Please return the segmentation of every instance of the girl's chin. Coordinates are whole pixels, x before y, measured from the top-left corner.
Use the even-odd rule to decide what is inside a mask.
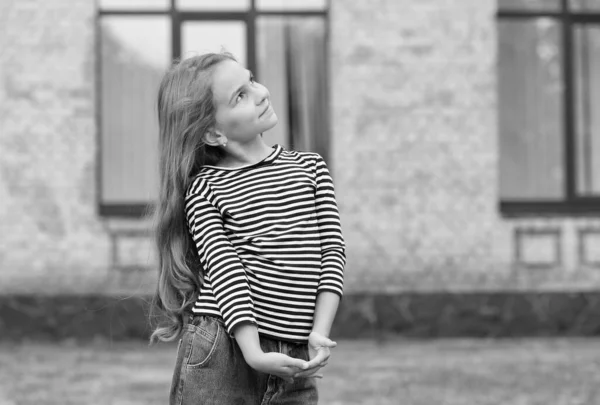
[[[265,131],[274,127],[278,122],[278,118],[275,113],[272,113],[267,122],[268,124],[266,127]]]

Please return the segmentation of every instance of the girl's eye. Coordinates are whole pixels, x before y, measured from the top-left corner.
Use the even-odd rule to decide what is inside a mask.
[[[236,98],[236,103],[240,102],[243,98],[245,95],[244,91],[243,93],[242,91]]]

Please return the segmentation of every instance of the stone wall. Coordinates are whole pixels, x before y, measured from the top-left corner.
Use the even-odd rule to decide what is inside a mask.
[[[95,122],[94,81],[94,1],[57,1],[8,0],[0,2],[0,74],[0,149],[2,156],[0,165],[0,291],[65,292],[97,288],[109,272],[108,240],[103,226],[96,213],[96,198],[97,148]]]
[[[98,216],[98,142],[96,124],[95,24],[96,14],[95,1],[53,0],[11,0],[0,2],[0,221],[0,294],[82,294],[149,293],[155,272],[148,271],[153,261],[148,239],[138,236],[149,228],[147,221],[134,220],[128,221],[103,219]]]
[[[380,0],[368,2],[334,1],[332,11],[331,75],[332,79],[335,178],[349,250],[348,276],[358,284],[384,286],[392,289],[437,288],[458,283],[469,288],[482,282],[480,278],[506,270],[506,256],[493,248],[499,244],[495,238],[500,224],[497,211],[497,163],[495,77],[495,2],[487,0],[434,1],[430,0]]]

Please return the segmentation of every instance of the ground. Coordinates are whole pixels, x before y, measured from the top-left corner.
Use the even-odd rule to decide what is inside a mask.
[[[339,341],[320,383],[321,405],[329,405],[591,405],[600,404],[600,339],[454,340],[428,340],[424,341],[395,339],[383,342],[365,341]],[[69,405],[137,405],[166,404],[173,364],[175,347],[171,345],[148,347],[139,342],[114,342],[98,341],[86,344],[67,342],[58,344],[44,343],[0,343],[0,405]]]

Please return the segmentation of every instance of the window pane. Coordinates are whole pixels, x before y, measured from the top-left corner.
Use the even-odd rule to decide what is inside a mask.
[[[562,73],[561,60],[560,26],[548,18],[523,21],[499,21],[498,74],[499,107],[500,181],[500,195],[502,200],[552,199],[557,200],[564,198],[563,129],[563,91],[561,77]]]
[[[185,58],[211,52],[220,52],[224,50],[233,54],[242,65],[246,65],[247,58],[246,47],[246,24],[242,21],[187,21],[182,24],[182,57]]]
[[[258,10],[305,10],[317,10],[315,11],[325,10],[327,6],[327,0],[256,0],[256,6]]]
[[[217,1],[213,0],[177,0],[176,5],[177,8],[182,10],[205,11],[247,11],[250,7],[250,0],[221,0]]]
[[[580,195],[600,195],[600,114],[597,113],[600,109],[600,26],[580,26],[575,29],[575,61],[576,107],[577,181],[577,190]]]
[[[264,135],[268,144],[276,143],[299,150],[319,152],[326,159],[328,152],[329,132],[327,68],[326,61],[327,51],[325,35],[326,31],[325,19],[321,17],[260,17],[257,21],[257,66],[258,80],[268,88],[271,95],[271,101],[279,119],[278,124]]]
[[[99,0],[99,6],[101,9],[122,10],[166,10],[170,8],[170,0],[103,0]]]
[[[170,61],[171,49],[170,23],[168,17],[136,17],[102,17],[100,24],[102,46],[100,58],[101,74],[101,167],[102,179],[101,202],[106,203],[145,203],[156,198],[158,125],[155,110],[155,103],[159,82]]]
[[[498,6],[500,10],[513,10],[536,11],[558,11],[561,7],[561,0],[498,0]]]
[[[570,0],[571,11],[579,12],[586,11],[600,11],[600,0]]]

